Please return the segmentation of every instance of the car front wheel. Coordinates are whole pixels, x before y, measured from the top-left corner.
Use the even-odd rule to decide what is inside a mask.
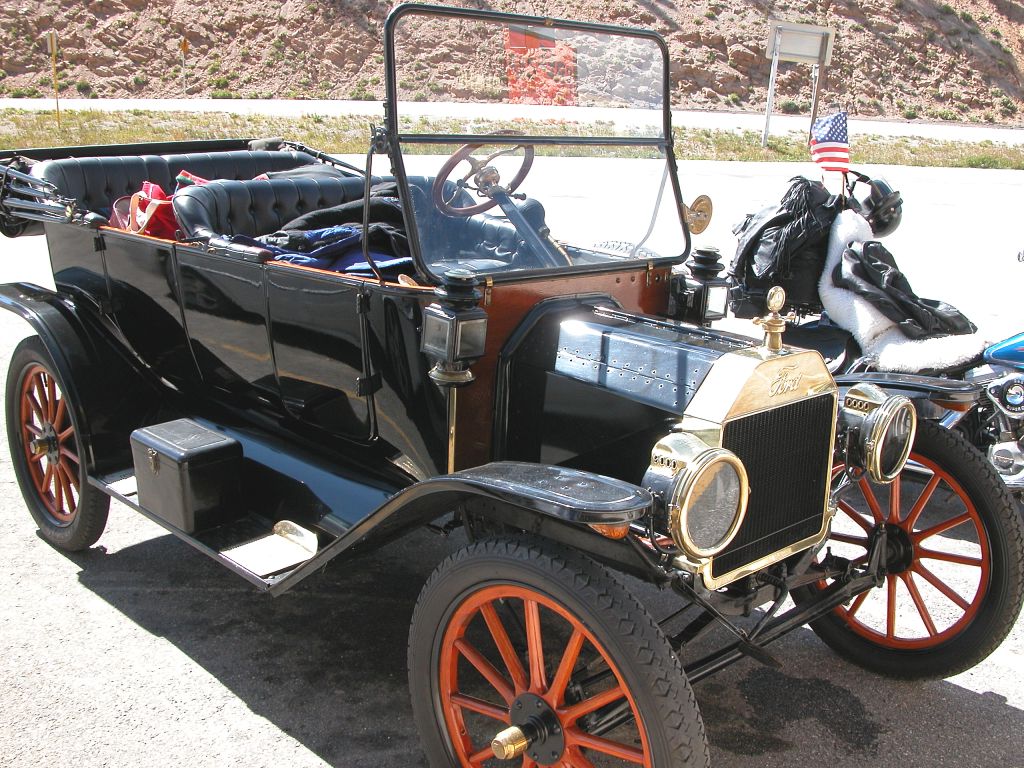
[[[535,539],[510,536],[479,541],[450,556],[436,569],[420,595],[410,632],[409,673],[414,716],[431,766],[554,765],[566,767],[637,765],[662,768],[708,766],[708,753],[701,716],[681,664],[651,616],[610,572],[582,555]],[[498,763],[496,752],[514,763]]]

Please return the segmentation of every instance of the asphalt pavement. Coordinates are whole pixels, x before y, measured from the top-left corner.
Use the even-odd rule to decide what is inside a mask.
[[[6,583],[0,601],[0,766],[163,766],[423,766],[408,700],[405,659],[408,623],[418,591],[437,562],[462,542],[419,531],[380,550],[331,565],[281,598],[267,598],[142,517],[114,503],[106,533],[92,550],[70,556],[42,542],[22,502],[6,450],[0,445],[0,577]],[[771,646],[783,667],[777,671],[746,660],[696,686],[716,768],[823,765],[839,768],[870,766],[1011,768],[1024,765],[1024,623],[1019,621],[1003,645],[977,668],[947,680],[922,683],[895,682],[863,672],[836,657],[805,627]],[[997,335],[1021,328],[1018,252],[1024,245],[1018,205],[1024,197],[1024,172],[884,169],[909,201],[903,228],[889,244],[920,293],[949,299]],[[810,167],[688,162],[682,170],[687,199],[703,191],[716,199],[716,220],[701,241],[731,251],[729,228],[742,214],[778,199],[789,177]],[[43,238],[0,239],[0,282],[24,280],[52,286]],[[28,326],[0,311],[0,369],[5,370],[11,351]],[[670,597],[633,583],[656,616],[669,613]],[[603,161],[589,161],[600,177]]]

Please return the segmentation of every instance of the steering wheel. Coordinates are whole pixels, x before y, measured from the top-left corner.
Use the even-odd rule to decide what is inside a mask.
[[[492,160],[500,156],[507,155],[521,148],[524,152],[522,164],[508,185],[502,189],[510,195],[520,186],[531,168],[535,153],[533,144],[522,144],[496,150],[482,159],[473,158],[472,153],[487,144],[466,144],[453,153],[446,161],[435,178],[432,188],[432,200],[437,209],[445,215],[455,217],[468,217],[488,210],[497,205],[497,200],[490,196],[490,190],[500,186],[500,176],[498,170],[491,165]],[[457,191],[449,199],[445,200],[444,189],[448,178],[457,166],[466,159],[470,165],[470,171],[457,182]],[[460,207],[451,204],[458,192],[464,189],[470,189],[486,199],[481,203]],[[468,183],[472,176],[473,184]]]

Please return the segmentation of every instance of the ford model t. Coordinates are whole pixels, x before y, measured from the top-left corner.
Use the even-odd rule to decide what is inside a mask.
[[[706,328],[724,299],[713,254],[690,246],[709,208],[684,205],[671,147],[667,48],[652,32],[495,13],[408,5],[394,10],[386,25],[386,124],[372,131],[365,170],[286,141],[225,141],[9,152],[0,171],[0,222],[8,236],[44,230],[57,290],[22,284],[0,286],[0,305],[28,320],[36,334],[16,348],[7,379],[6,412],[12,459],[27,505],[45,539],[64,550],[89,548],[103,532],[110,497],[129,505],[262,590],[279,595],[335,558],[385,542],[424,524],[464,529],[468,544],[439,565],[419,597],[409,638],[409,684],[424,751],[433,765],[705,765],[708,747],[691,684],[746,656],[774,665],[768,644],[807,622],[837,652],[865,668],[904,677],[945,676],[978,663],[1002,640],[1020,611],[1023,555],[1021,521],[991,469],[957,437],[917,419],[912,400],[866,383],[838,389],[818,354],[784,345],[783,295],[770,294],[760,343]],[[678,595],[678,610],[657,620],[625,587],[617,572],[662,586]],[[445,122],[407,115],[408,104],[443,91],[471,106]],[[715,650],[692,650],[707,629],[723,640]]]

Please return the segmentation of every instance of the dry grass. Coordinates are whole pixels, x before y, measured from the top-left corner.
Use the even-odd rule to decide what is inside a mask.
[[[327,152],[364,154],[368,145],[370,117],[305,116],[301,118],[215,113],[153,112],[134,110],[126,112],[76,111],[62,113],[62,129],[58,130],[52,111],[0,110],[0,149],[241,137],[284,136]],[[857,163],[920,166],[1024,169],[1024,148],[986,142],[964,143],[918,139],[859,136],[853,148]],[[676,154],[682,160],[781,161],[805,161],[808,156],[803,136],[771,137],[767,148],[761,148],[759,133],[676,128]],[[483,121],[461,121],[423,118],[416,129],[443,132],[483,132],[511,127],[534,134],[581,135],[581,126],[557,121],[515,121],[514,126]],[[591,135],[610,135],[611,126],[598,123],[582,127]],[[601,148],[569,148],[568,153],[578,155],[607,155]],[[566,148],[551,148],[547,151],[566,154]],[[637,149],[636,155],[648,154]]]

